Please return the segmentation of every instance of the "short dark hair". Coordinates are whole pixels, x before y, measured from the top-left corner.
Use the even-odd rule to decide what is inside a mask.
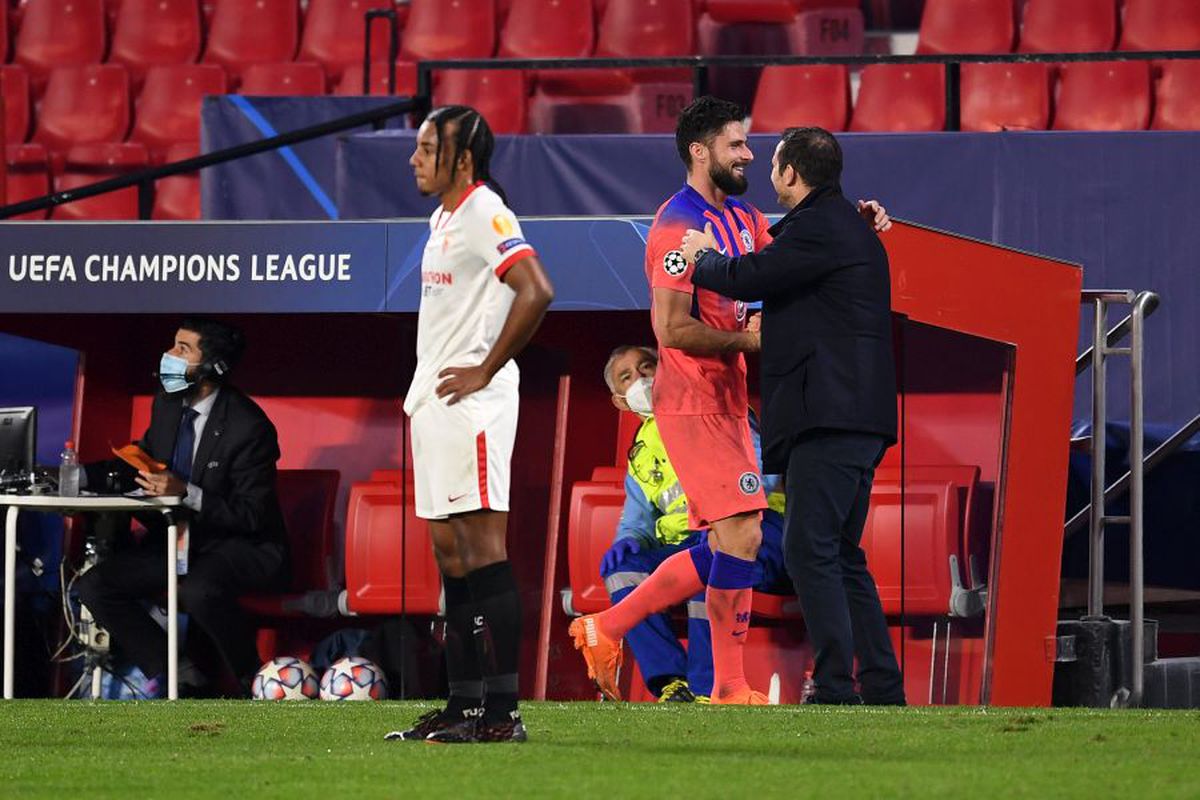
[[[507,203],[506,194],[490,174],[490,162],[495,146],[494,134],[486,120],[479,111],[469,106],[449,105],[433,109],[425,119],[434,123],[436,135],[435,171],[440,164],[441,150],[446,125],[451,122],[458,123],[451,149],[451,175],[454,170],[459,155],[465,151],[471,153],[474,173],[471,180],[485,182]]]
[[[650,358],[657,367],[659,359],[657,350],[650,347],[638,345],[620,345],[612,351],[604,367],[603,375],[607,386],[612,393],[616,394],[615,378],[611,373],[616,360],[631,351],[638,351]]]
[[[678,153],[685,166],[690,168],[692,160],[689,148],[694,141],[708,146],[715,137],[731,122],[743,122],[745,115],[741,107],[735,103],[706,95],[696,99],[681,111],[678,117],[675,136]]]
[[[843,161],[841,148],[836,138],[827,130],[817,127],[788,128],[782,135],[782,146],[779,151],[778,168],[781,174],[785,166],[792,166],[802,181],[812,189],[839,185]]]
[[[232,370],[241,359],[246,346],[245,337],[241,330],[230,324],[213,319],[199,316],[189,316],[180,321],[179,328],[196,333],[199,337],[199,346],[205,363],[214,364],[219,361],[224,363],[226,368],[225,372]],[[223,373],[214,372],[208,376],[214,380],[219,381],[224,377]]]

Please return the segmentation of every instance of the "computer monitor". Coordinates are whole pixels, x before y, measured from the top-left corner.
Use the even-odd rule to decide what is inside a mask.
[[[21,475],[28,476],[36,464],[36,432],[37,422],[36,407],[25,407],[0,408],[0,473],[6,477]]]

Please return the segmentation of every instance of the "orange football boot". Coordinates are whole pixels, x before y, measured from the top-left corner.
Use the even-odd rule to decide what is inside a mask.
[[[593,679],[605,697],[615,701],[623,700],[618,685],[619,670],[623,662],[622,640],[613,641],[600,631],[594,615],[587,615],[576,619],[570,624],[569,632],[573,639],[575,648],[581,651],[587,663],[589,677]]]

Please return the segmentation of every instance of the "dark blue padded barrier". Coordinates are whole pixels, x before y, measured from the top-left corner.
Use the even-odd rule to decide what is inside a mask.
[[[335,201],[335,137],[329,136],[202,170],[202,211],[205,219],[338,219]],[[394,103],[395,97],[336,97],[308,98],[227,96],[206,97],[202,107],[202,151],[211,152]],[[407,123],[403,117],[390,120],[387,127],[402,127]]]
[[[1200,570],[1196,570],[1197,532],[1200,528],[1200,493],[1195,489],[1200,483],[1200,434],[1178,451],[1169,456],[1144,478],[1144,567],[1146,585],[1200,591]],[[1111,525],[1105,534],[1105,581],[1123,583],[1129,579],[1129,528],[1123,525]],[[1091,459],[1087,454],[1072,453],[1069,464],[1067,520],[1090,502]],[[1109,424],[1106,428],[1106,484],[1111,484],[1128,471],[1129,425]],[[1086,527],[1064,541],[1062,572],[1063,578],[1086,579],[1088,572],[1088,533]],[[1145,449],[1148,454],[1174,432],[1169,426],[1147,425],[1144,434]],[[1129,514],[1127,495],[1108,505],[1107,513],[1120,516]],[[1076,435],[1090,435],[1090,428],[1085,426],[1076,431]]]

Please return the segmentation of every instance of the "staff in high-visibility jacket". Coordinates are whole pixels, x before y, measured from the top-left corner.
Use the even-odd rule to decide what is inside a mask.
[[[655,349],[624,344],[613,351],[605,367],[604,376],[616,408],[637,413],[644,419],[628,452],[628,467],[624,485],[626,498],[614,543],[602,559],[601,574],[613,603],[619,602],[670,556],[707,540],[708,530],[694,531],[688,528],[687,500],[660,436],[651,405],[651,388],[658,361]],[[648,688],[663,702],[707,702],[713,683],[711,638],[703,591],[688,602],[688,646],[685,652],[666,613],[652,614],[625,635]],[[779,593],[791,593],[782,558],[782,520],[784,497],[779,476],[763,476],[769,507],[763,514],[763,540],[757,560],[762,572],[755,590]],[[757,420],[751,412],[750,419],[755,448],[761,458]]]

